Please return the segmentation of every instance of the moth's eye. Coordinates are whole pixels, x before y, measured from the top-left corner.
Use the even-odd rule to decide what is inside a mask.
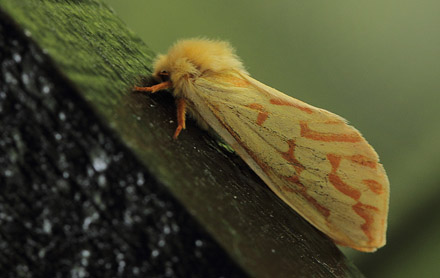
[[[169,72],[165,70],[161,70],[163,71],[160,71],[158,75],[159,75],[160,79],[164,82],[164,81],[168,81],[170,78]]]

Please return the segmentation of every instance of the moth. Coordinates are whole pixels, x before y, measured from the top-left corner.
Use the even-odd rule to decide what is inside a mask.
[[[166,55],[159,55],[154,64],[154,77],[161,83],[148,87],[133,87],[137,91],[147,91],[152,93],[171,88],[177,104],[177,128],[174,134],[175,140],[185,127],[185,119],[187,111],[203,129],[211,128],[239,155],[272,190],[281,199],[318,229],[330,237],[335,243],[366,252],[372,252],[385,245],[389,196],[389,181],[377,154],[360,133],[341,117],[328,111],[310,105],[291,97],[252,78],[246,70],[228,42],[202,39],[179,40]]]

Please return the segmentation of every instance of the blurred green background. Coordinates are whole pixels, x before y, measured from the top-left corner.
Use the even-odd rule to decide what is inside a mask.
[[[391,182],[391,195],[387,245],[375,253],[367,254],[347,249],[342,249],[368,277],[440,277],[440,210],[439,205],[440,191],[440,1],[309,1],[233,1],[229,0],[217,1],[189,0],[185,1],[105,0],[118,15],[155,51],[164,53],[179,38],[202,37],[229,40],[236,49],[252,76],[270,86],[315,106],[325,108],[346,118],[359,129],[380,155]]]

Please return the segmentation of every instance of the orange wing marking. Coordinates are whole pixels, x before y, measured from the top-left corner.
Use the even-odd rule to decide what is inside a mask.
[[[331,142],[349,142],[353,143],[361,141],[361,137],[358,133],[344,134],[323,133],[312,130],[309,128],[307,123],[301,120],[300,124],[301,132],[301,136],[302,136],[306,138],[318,141]]]
[[[331,164],[332,168],[331,172],[328,175],[329,180],[332,185],[338,190],[344,194],[354,199],[354,200],[358,200],[361,196],[361,192],[347,184],[337,175],[337,171],[339,167],[341,159],[341,157],[337,155],[332,154],[328,154],[327,157]]]
[[[350,186],[341,180],[337,173],[342,157],[334,154],[328,154],[327,158],[331,164],[332,168],[331,173],[328,175],[330,183],[337,189],[344,194],[354,199],[355,200],[359,200],[361,193],[360,191]],[[357,214],[365,220],[365,224],[362,224],[361,228],[365,234],[369,239],[370,243],[374,239],[372,234],[371,227],[374,221],[373,215],[377,213],[378,209],[376,207],[358,202],[352,206],[352,208],[356,214]],[[373,180],[362,180],[374,193],[380,194],[383,190],[381,185],[377,182]],[[359,163],[367,167],[371,167],[371,164]],[[353,161],[353,156],[345,157],[345,158]]]
[[[369,167],[375,169],[377,165],[378,164],[374,161],[373,161],[367,157],[359,154],[358,155],[354,155],[347,158],[355,163],[359,164],[363,166]]]
[[[311,114],[313,113],[312,109],[311,109],[307,107],[301,106],[295,103],[291,102],[288,101],[280,98],[272,98],[274,99],[270,99],[270,103],[275,105],[288,106],[294,107],[305,112],[309,114]]]
[[[299,179],[299,175],[305,168],[297,159],[294,154],[296,145],[294,140],[292,139],[287,141],[289,147],[288,151],[284,152],[280,152],[283,158],[287,161],[293,166],[297,174],[289,177],[284,177],[284,179],[290,183],[296,184],[300,188],[296,189],[286,186],[281,187],[283,190],[289,192],[295,192],[300,194],[316,208],[324,217],[328,217],[330,214],[330,210],[319,204],[319,202],[307,193],[307,189],[302,183]]]
[[[377,213],[378,212],[378,208],[358,202],[354,205],[352,207],[356,214],[357,214],[365,220],[365,222],[361,227],[363,231],[369,239],[370,243],[374,238],[372,234],[371,227],[374,221],[374,219],[373,215]]]
[[[266,111],[265,110],[263,106],[257,103],[252,103],[248,105],[249,108],[254,109],[258,111],[259,111],[259,113],[257,117],[257,124],[261,126],[266,120],[268,117],[269,113]]]
[[[330,210],[323,206],[315,199],[307,193],[307,189],[306,188],[300,181],[298,177],[299,176],[292,176],[290,177],[285,177],[285,180],[289,182],[294,183],[300,188],[296,189],[295,189],[291,187],[285,186],[282,187],[283,191],[299,193],[302,196],[309,202],[326,218],[330,216]]]
[[[378,182],[374,180],[369,179],[361,181],[370,188],[370,190],[377,194],[382,194],[384,191],[383,187],[381,186],[383,185]]]
[[[283,158],[284,159],[288,161],[294,168],[298,175],[302,172],[301,171],[305,169],[303,165],[297,160],[294,154],[296,146],[295,141],[292,139],[291,139],[287,141],[289,148],[287,152],[280,152]]]

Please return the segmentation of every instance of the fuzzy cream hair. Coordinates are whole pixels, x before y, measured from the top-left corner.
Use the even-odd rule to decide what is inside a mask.
[[[205,74],[215,74],[235,70],[243,73],[248,74],[232,46],[228,42],[203,39],[189,39],[187,40],[181,40],[171,47],[169,51],[166,55],[159,55],[154,64],[154,77],[160,77],[161,72],[166,72],[170,74],[169,78],[172,82],[177,95],[184,92],[190,84],[188,79],[197,78]]]

